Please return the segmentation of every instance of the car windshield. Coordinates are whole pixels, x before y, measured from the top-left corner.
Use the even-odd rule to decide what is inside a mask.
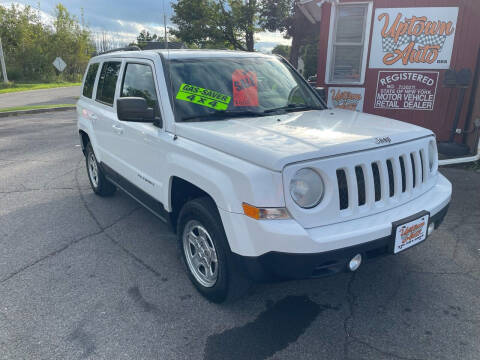
[[[176,121],[206,121],[221,120],[236,117],[265,116],[280,113],[314,109],[323,109],[323,105],[312,89],[288,66],[279,59],[257,57],[247,58],[233,58],[170,59],[169,66]]]

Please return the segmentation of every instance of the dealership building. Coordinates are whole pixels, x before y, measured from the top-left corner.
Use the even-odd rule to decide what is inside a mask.
[[[480,91],[479,87],[480,65],[480,0],[384,0],[362,1],[340,0],[302,0],[297,4],[313,26],[320,26],[317,80],[317,87],[324,87],[329,107],[349,109],[393,118],[429,128],[435,133],[440,144],[439,148],[444,156],[471,156],[477,153],[480,118]]]

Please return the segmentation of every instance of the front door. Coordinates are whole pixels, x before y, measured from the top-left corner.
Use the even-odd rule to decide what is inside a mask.
[[[113,125],[120,129],[114,150],[122,164],[122,170],[120,174],[143,191],[156,199],[160,199],[162,195],[162,189],[164,185],[161,180],[161,174],[162,164],[165,164],[165,142],[168,136],[163,129],[151,123],[120,121],[116,118]],[[149,107],[153,108],[156,118],[161,118],[159,106],[157,86],[155,78],[155,66],[153,62],[146,60],[132,59],[126,60],[123,68],[118,97],[140,97],[145,98]]]

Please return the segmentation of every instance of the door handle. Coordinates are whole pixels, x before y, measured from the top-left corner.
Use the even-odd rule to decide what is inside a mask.
[[[118,125],[113,125],[112,127],[115,133],[121,135],[122,135],[124,131],[123,127],[122,127]]]
[[[97,119],[98,121],[98,116],[96,114],[92,113],[89,115],[90,121],[91,119],[92,125],[94,125],[95,127],[96,123]]]

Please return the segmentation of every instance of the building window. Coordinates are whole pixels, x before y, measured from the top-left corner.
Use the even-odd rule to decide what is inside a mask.
[[[371,21],[371,3],[358,3],[350,4],[339,4],[333,7],[330,29],[330,35],[326,78],[328,83],[357,84],[362,84],[364,81]]]

